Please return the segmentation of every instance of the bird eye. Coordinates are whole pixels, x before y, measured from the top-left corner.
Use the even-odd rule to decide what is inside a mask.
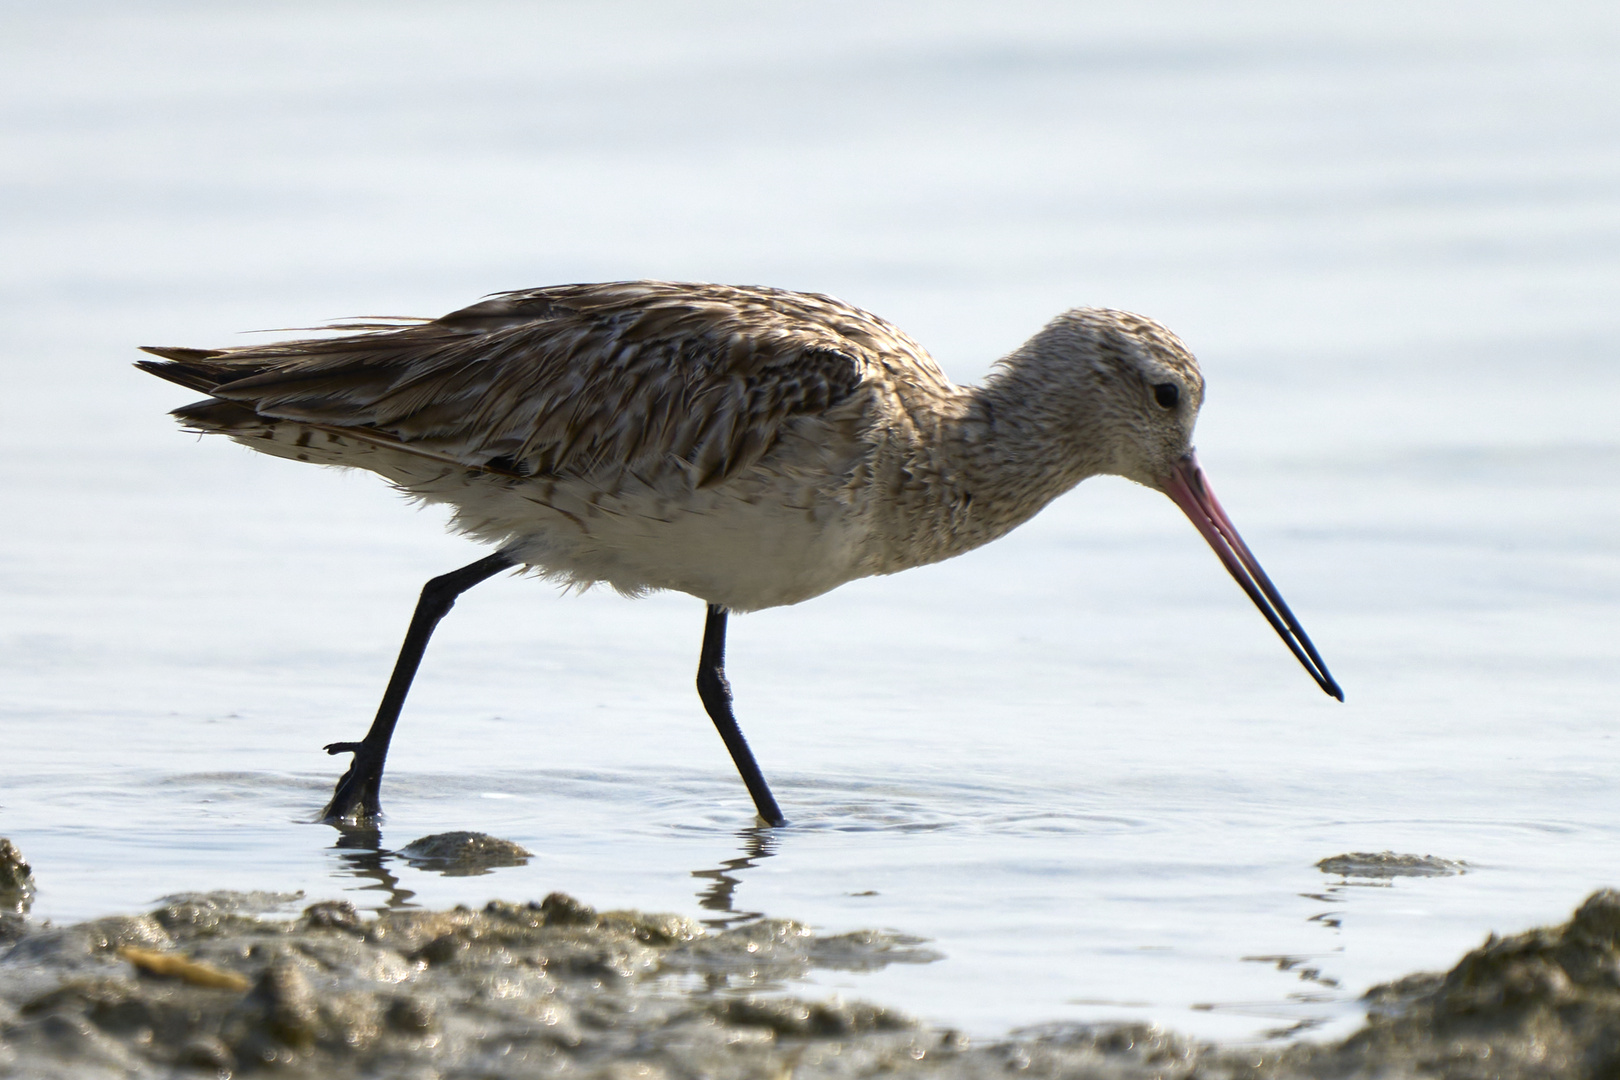
[[[1173,383],[1161,383],[1153,386],[1154,395],[1158,404],[1165,409],[1173,409],[1179,404],[1179,387]]]

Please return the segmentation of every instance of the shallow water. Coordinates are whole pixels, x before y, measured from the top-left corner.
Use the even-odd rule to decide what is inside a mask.
[[[66,6],[0,15],[3,194],[0,602],[0,827],[35,864],[38,916],[59,921],[136,908],[179,889],[299,889],[375,907],[571,894],[725,921],[759,911],[837,930],[881,925],[931,937],[945,960],[819,982],[980,1034],[1057,1018],[1136,1018],[1233,1040],[1345,1030],[1362,988],[1417,968],[1446,966],[1485,934],[1554,921],[1615,874],[1620,497],[1614,342],[1620,281],[1620,14],[1603,4],[1299,7],[1295,5],[1089,5],[771,5],[480,5],[474,18],[431,6]],[[363,733],[421,581],[479,555],[369,477],[306,469],[178,434],[162,413],[188,397],[127,367],[137,343],[224,345],[240,330],[378,313],[437,314],[499,288],[632,276],[759,282],[831,292],[893,318],[967,381],[1065,305],[1096,302],[1159,316],[1198,352],[1211,386],[1198,441],[1214,486],[1347,689],[1343,706],[1317,692],[1166,499],[1118,480],[1092,480],[1005,541],[951,562],[732,622],[730,669],[741,719],[792,826],[762,833],[691,688],[703,611],[692,598],[564,597],[533,581],[498,579],[465,596],[439,633],[395,743],[378,839],[309,824],[341,766],[319,746]],[[444,878],[389,854],[420,835],[476,828],[529,847],[529,866]],[[1313,868],[1325,855],[1387,849],[1466,861],[1463,876],[1346,881]]]

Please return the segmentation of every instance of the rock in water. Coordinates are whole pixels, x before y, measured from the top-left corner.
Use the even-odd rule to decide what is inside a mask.
[[[446,876],[472,876],[490,873],[496,868],[526,865],[531,853],[514,842],[471,831],[454,831],[422,837],[405,846],[399,853],[412,865],[420,869],[440,872]]]
[[[8,838],[0,838],[0,914],[27,914],[36,888],[29,864],[24,860],[18,848]]]
[[[1433,877],[1459,875],[1467,872],[1468,864],[1431,855],[1398,854],[1388,850],[1381,852],[1353,852],[1322,859],[1315,864],[1321,872],[1351,877],[1380,879],[1398,877]]]

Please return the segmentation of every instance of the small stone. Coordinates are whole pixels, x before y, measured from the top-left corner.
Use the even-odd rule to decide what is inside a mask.
[[[594,923],[596,919],[595,909],[562,892],[552,892],[541,903],[540,910],[548,926],[585,925]]]
[[[442,966],[453,962],[468,951],[468,943],[451,932],[435,938],[422,947],[417,954],[418,958],[431,965]]]
[[[28,911],[36,889],[30,866],[23,858],[18,848],[8,838],[0,838],[0,912],[22,914]]]
[[[446,876],[472,876],[490,873],[496,868],[526,865],[531,853],[516,843],[477,832],[455,831],[422,837],[405,846],[399,852],[413,867],[438,872]]]
[[[417,998],[400,998],[393,1001],[389,1007],[386,1016],[387,1023],[395,1029],[408,1032],[425,1032],[433,1029],[438,1021],[433,1003],[429,1000]]]
[[[312,929],[327,928],[355,931],[360,929],[360,916],[352,903],[346,900],[330,900],[315,903],[305,908],[302,918],[305,926]]]
[[[1315,864],[1321,872],[1351,877],[1374,878],[1451,876],[1467,873],[1467,864],[1430,855],[1399,854],[1387,850],[1379,853],[1355,852],[1324,858]]]

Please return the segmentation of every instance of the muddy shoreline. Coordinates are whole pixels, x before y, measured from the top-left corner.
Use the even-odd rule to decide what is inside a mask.
[[[792,983],[814,969],[871,970],[893,963],[925,963],[936,957],[921,940],[879,930],[823,936],[787,919],[761,919],[716,932],[682,916],[598,910],[556,892],[540,901],[492,902],[481,910],[393,911],[366,918],[342,900],[310,904],[279,894],[225,893],[177,895],[146,914],[102,918],[62,928],[35,924],[24,915],[33,884],[19,853],[6,847],[0,897],[0,1076],[33,1080],[261,1075],[320,1078],[715,1077],[990,1076],[1187,1077],[1611,1077],[1620,1074],[1620,891],[1596,892],[1562,925],[1486,942],[1446,973],[1416,974],[1369,991],[1365,1026],[1341,1042],[1237,1049],[1198,1042],[1143,1025],[1053,1026],[977,1043],[873,1003],[798,997]]]

